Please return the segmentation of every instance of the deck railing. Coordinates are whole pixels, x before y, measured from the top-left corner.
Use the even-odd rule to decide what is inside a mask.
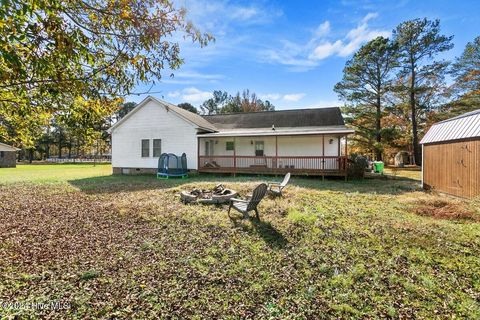
[[[300,174],[315,174],[320,175],[335,174],[346,175],[346,158],[342,156],[199,156],[199,172],[210,172],[245,173],[277,173],[290,172]]]

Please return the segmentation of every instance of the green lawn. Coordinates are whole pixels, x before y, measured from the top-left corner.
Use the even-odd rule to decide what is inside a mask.
[[[111,174],[112,169],[110,164],[98,164],[94,166],[91,164],[62,164],[42,165],[32,164],[34,165],[25,164],[21,164],[14,168],[1,168],[0,173],[0,184],[5,183],[41,183],[64,182],[73,179],[90,178],[94,177],[107,176]]]
[[[346,182],[340,179],[293,178],[283,198],[266,199],[260,204],[261,221],[227,218],[226,207],[187,205],[180,204],[178,194],[181,189],[210,188],[220,182],[246,195],[260,182],[276,177],[195,175],[185,180],[158,180],[151,176],[110,176],[111,167],[107,165],[21,165],[14,169],[0,169],[0,302],[66,302],[65,309],[38,311],[0,306],[0,318],[11,316],[48,318],[225,318],[229,319],[420,318],[480,318],[480,200],[466,201],[420,192],[418,171],[403,171],[363,180]]]

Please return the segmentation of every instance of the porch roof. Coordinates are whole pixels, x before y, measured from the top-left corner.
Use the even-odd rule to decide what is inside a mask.
[[[275,128],[275,130],[272,128],[249,128],[226,130],[218,131],[220,132],[199,134],[197,136],[201,138],[203,137],[207,138],[216,137],[238,137],[261,136],[278,136],[301,135],[311,135],[334,134],[344,135],[353,134],[355,131],[344,126],[323,126],[321,127],[287,127]]]

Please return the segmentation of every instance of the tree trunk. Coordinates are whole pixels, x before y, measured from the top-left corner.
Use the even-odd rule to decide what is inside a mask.
[[[59,151],[58,156],[60,159],[62,156],[62,138],[60,134],[59,136],[58,147]]]
[[[33,161],[33,153],[34,153],[33,149],[29,149],[29,163],[31,164]]]
[[[380,94],[377,95],[376,112],[376,138],[377,146],[375,146],[375,156],[377,161],[382,161],[382,150],[378,147],[380,147],[381,137],[381,103]]]
[[[413,147],[414,161],[416,165],[421,166],[422,162],[421,155],[421,150],[419,145],[418,136],[417,113],[415,97],[415,80],[416,74],[413,63],[412,65],[411,81],[410,92],[410,103],[412,123],[412,143]]]
[[[77,136],[76,143],[76,157],[79,158],[80,156],[80,140]]]
[[[72,138],[69,139],[68,150],[68,158],[71,159],[72,149]]]

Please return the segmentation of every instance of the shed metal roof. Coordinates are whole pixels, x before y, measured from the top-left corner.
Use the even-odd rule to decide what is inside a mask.
[[[480,137],[480,109],[474,111],[434,124],[428,131],[421,141],[420,143],[424,144],[471,138]]]

